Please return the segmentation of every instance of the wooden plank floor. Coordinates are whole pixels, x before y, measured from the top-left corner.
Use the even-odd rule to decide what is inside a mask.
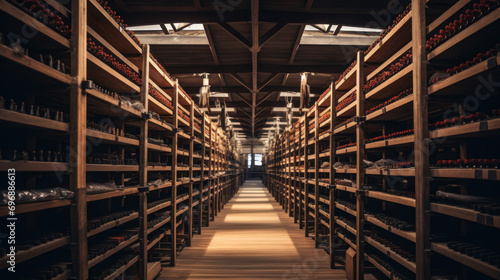
[[[294,224],[292,219],[272,197],[260,181],[246,181],[238,193],[225,207],[218,215],[208,228],[203,228],[202,235],[195,235],[191,247],[185,248],[178,258],[176,267],[164,267],[159,279],[163,280],[170,279],[292,279],[296,280],[319,279],[345,279],[345,271],[341,269],[333,270],[329,268],[329,256],[321,249],[315,249],[313,239],[304,237],[304,230],[299,229],[298,224]]]

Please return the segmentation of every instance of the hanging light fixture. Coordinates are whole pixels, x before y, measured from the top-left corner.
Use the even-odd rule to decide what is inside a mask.
[[[276,125],[276,135],[279,135],[280,131],[280,125],[279,127],[280,122],[278,121],[280,121],[280,117],[276,117],[275,119]]]
[[[199,105],[201,108],[205,108],[209,106],[210,88],[209,79],[209,75],[208,73],[198,74],[203,77],[203,82],[202,86],[199,91],[200,96],[199,97]]]

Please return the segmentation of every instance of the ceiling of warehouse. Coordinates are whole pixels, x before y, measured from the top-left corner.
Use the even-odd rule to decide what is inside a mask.
[[[369,0],[359,1],[323,0],[265,0],[179,0],[175,1],[155,0],[144,1],[134,0],[116,0],[114,4],[122,11],[123,17],[142,42],[150,44],[152,52],[155,56],[195,100],[202,83],[201,73],[210,73],[211,92],[227,93],[226,97],[211,98],[211,107],[215,106],[216,99],[234,109],[229,112],[234,128],[242,141],[267,138],[269,127],[276,127],[273,123],[276,116],[285,121],[285,112],[273,108],[284,108],[287,104],[280,92],[298,92],[300,88],[300,73],[307,72],[311,73],[308,80],[314,101],[325,91],[331,82],[335,81],[354,59],[357,50],[367,48],[406,5],[408,1]],[[299,97],[293,99],[294,109],[299,107]],[[212,115],[217,115],[217,111],[212,111]]]

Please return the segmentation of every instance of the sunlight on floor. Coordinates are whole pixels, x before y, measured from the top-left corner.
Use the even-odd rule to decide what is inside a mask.
[[[225,217],[224,221],[225,223],[242,224],[267,224],[280,223],[280,219],[275,213],[271,212],[265,213],[267,212],[261,213],[249,212],[247,213],[235,213],[229,214]],[[268,207],[273,208],[269,204]]]
[[[274,209],[271,204],[253,203],[248,203],[244,204],[238,204],[232,205],[231,209],[234,210],[246,210],[251,211],[268,210],[272,210]],[[237,201],[240,202],[240,200]]]
[[[283,229],[276,230],[264,229],[260,229],[258,230],[229,230],[217,232],[213,238],[209,246],[205,255],[206,256],[213,254],[223,254],[250,255],[265,255],[271,253],[275,256],[297,256],[298,253],[287,231]]]

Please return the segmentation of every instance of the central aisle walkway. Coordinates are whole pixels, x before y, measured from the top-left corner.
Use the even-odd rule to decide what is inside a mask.
[[[178,258],[176,267],[164,267],[159,279],[163,280],[170,279],[290,279],[296,280],[317,279],[345,279],[345,273],[342,269],[333,270],[329,269],[329,257],[323,250],[314,248],[314,241],[310,238],[305,238],[304,233],[293,220],[272,197],[260,181],[246,181],[238,193],[225,207],[207,229],[203,228],[202,235],[195,235],[191,247],[185,248]]]

